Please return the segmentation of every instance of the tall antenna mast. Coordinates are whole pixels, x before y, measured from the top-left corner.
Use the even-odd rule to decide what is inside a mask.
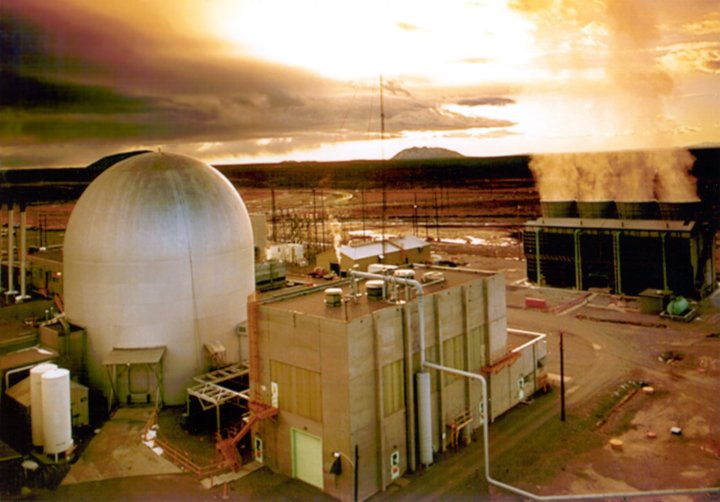
[[[381,129],[381,133],[380,137],[381,141],[382,183],[382,208],[381,213],[382,217],[381,242],[382,248],[381,263],[384,263],[385,251],[385,232],[386,210],[386,172],[384,148],[385,124],[384,104],[383,85],[383,77],[381,73],[379,78],[380,90],[380,109]]]
[[[381,73],[379,78],[380,88],[380,107],[381,129],[381,157],[383,161],[385,160],[384,149],[385,124],[384,104],[383,87],[383,77]]]

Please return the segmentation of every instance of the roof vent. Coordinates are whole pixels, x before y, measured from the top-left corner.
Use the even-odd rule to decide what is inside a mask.
[[[332,307],[336,307],[341,305],[342,289],[340,288],[326,288],[325,291],[325,297],[324,301],[326,305]]]
[[[397,269],[397,266],[388,264],[375,263],[369,265],[367,271],[370,273],[379,274],[383,274],[393,270]]]
[[[368,280],[366,283],[366,290],[368,298],[374,300],[384,300],[385,285],[383,280]]]
[[[432,271],[428,272],[425,272],[422,277],[422,282],[424,283],[440,281],[444,281],[445,278],[443,273],[438,271]]]
[[[414,279],[415,277],[415,271],[411,269],[399,269],[394,271],[394,276],[398,278],[409,279]]]

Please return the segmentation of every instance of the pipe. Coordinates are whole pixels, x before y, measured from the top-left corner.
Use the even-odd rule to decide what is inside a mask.
[[[490,471],[489,440],[488,419],[482,419],[483,432],[485,476],[488,483],[497,487],[534,500],[546,501],[557,500],[585,500],[607,498],[662,496],[684,494],[720,493],[720,488],[664,490],[657,490],[630,492],[579,494],[567,495],[551,495],[543,496],[532,493],[492,478]],[[476,379],[481,382],[483,399],[483,410],[487,411],[487,381],[482,375],[447,367],[426,361],[424,365],[429,368],[456,374],[464,377]]]
[[[406,303],[403,308],[403,337],[405,365],[404,372],[405,392],[406,412],[406,422],[407,432],[406,436],[407,448],[407,456],[408,470],[415,473],[416,467],[415,428],[416,420],[414,403],[415,399],[413,380],[413,368],[410,313],[409,305]],[[405,291],[409,291],[408,287]]]
[[[493,478],[490,473],[489,440],[488,420],[481,416],[483,429],[484,468],[486,481],[490,484],[530,499],[543,501],[558,500],[586,500],[606,498],[611,498],[661,496],[688,494],[720,493],[720,488],[654,490],[648,491],[608,493],[595,493],[575,495],[553,495],[541,496],[502,482]],[[418,290],[418,306],[420,342],[420,361],[421,367],[433,369],[443,372],[453,373],[464,377],[480,380],[482,388],[482,402],[484,414],[488,412],[488,404],[487,399],[488,389],[487,380],[480,374],[443,366],[427,361],[425,357],[424,305],[422,301],[424,294],[422,285],[416,280],[382,276],[363,272],[350,271],[352,275],[375,279],[396,280],[411,285]]]
[[[421,283],[414,279],[405,278],[352,270],[349,271],[351,276],[369,279],[380,279],[385,281],[394,282],[411,286],[415,288],[417,293],[418,307],[418,314],[420,317],[419,327],[420,355],[421,360],[420,363],[422,366],[425,356],[425,344],[424,313],[424,291]]]

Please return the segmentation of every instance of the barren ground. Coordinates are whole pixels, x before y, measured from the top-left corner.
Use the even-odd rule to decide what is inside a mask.
[[[449,191],[438,198],[449,202],[435,220],[435,190],[425,190],[419,197],[424,201],[416,219],[411,208],[415,193],[392,193],[394,208],[386,212],[387,227],[400,234],[415,229],[433,239],[433,252],[472,268],[502,271],[506,276],[509,326],[548,332],[549,372],[559,374],[558,332],[565,331],[565,371],[567,377],[567,421],[559,420],[559,389],[535,398],[531,404],[510,411],[491,426],[491,468],[493,477],[538,494],[572,494],[720,486],[720,407],[717,401],[720,372],[720,293],[702,301],[699,319],[686,324],[639,313],[636,302],[604,294],[535,288],[524,283],[525,271],[517,231],[523,220],[534,218],[530,203],[496,203],[513,197],[513,192],[471,193]],[[372,499],[437,499],[516,498],[489,485],[484,481],[481,441],[475,441],[456,452],[441,452],[433,466],[407,476]],[[204,489],[188,474],[161,474],[76,483],[40,497],[55,500],[221,500],[221,488]],[[237,500],[328,499],[313,488],[263,468],[229,485],[229,498]],[[358,205],[359,193],[327,191],[323,204],[344,222],[346,230],[361,228],[361,212],[376,232],[383,204],[380,192],[364,194],[366,205]],[[276,194],[277,207],[301,204],[305,210],[312,206],[312,194],[288,191]],[[269,210],[269,191],[251,190],[242,192],[249,211]],[[526,309],[524,301],[526,296],[546,298],[548,311]],[[641,382],[652,386],[656,391],[650,395],[633,387]],[[609,446],[610,438],[623,441],[618,451]],[[670,427],[681,427],[681,436],[670,434]],[[525,194],[515,193],[524,202]],[[694,496],[701,501],[709,496]]]

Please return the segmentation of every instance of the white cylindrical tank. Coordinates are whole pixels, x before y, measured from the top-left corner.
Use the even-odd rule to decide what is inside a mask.
[[[433,463],[432,428],[431,393],[430,376],[429,372],[422,371],[416,373],[418,420],[418,438],[420,462],[423,465],[428,466]]]
[[[42,394],[44,449],[44,454],[58,454],[66,451],[73,445],[72,434],[72,424],[70,390],[70,373],[68,369],[59,368],[44,372],[41,377],[42,383]]]
[[[42,376],[45,372],[57,369],[57,365],[53,363],[41,363],[30,369],[30,388],[31,422],[32,444],[36,447],[41,447],[44,443],[43,427],[42,386]]]
[[[153,152],[138,155],[117,163],[94,180],[79,199],[68,222],[64,245],[64,294],[66,315],[70,321],[86,328],[88,339],[88,369],[92,386],[109,391],[109,381],[102,360],[115,348],[166,347],[163,363],[164,380],[163,391],[166,405],[185,403],[185,389],[192,384],[192,377],[208,370],[211,362],[204,345],[219,342],[227,349],[227,363],[239,361],[240,352],[236,326],[247,319],[247,298],[255,289],[252,227],[247,210],[237,191],[221,173],[199,160],[175,154]]]

